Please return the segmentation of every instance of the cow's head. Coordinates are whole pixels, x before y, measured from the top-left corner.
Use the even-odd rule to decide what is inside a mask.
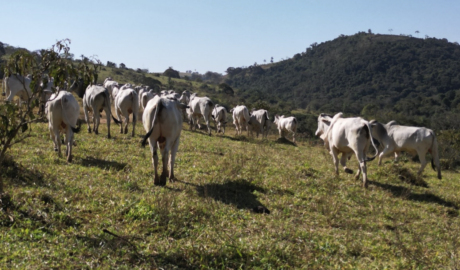
[[[81,79],[76,79],[72,84],[69,89],[69,92],[74,92],[81,98],[83,98],[84,95],[87,87],[87,85],[85,85],[84,80],[80,78]]]
[[[330,125],[332,118],[331,116],[327,114],[321,113],[318,118],[318,127],[315,133],[315,136],[320,136],[324,134],[328,129]]]

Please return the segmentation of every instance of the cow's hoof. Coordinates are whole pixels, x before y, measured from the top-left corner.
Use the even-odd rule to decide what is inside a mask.
[[[364,184],[362,185],[364,189],[365,187],[367,190],[368,186],[368,185],[367,181],[362,183]]]
[[[91,133],[91,129],[89,127],[88,129],[88,133]]]
[[[352,170],[348,168],[347,167],[344,171],[349,174],[353,174],[354,173],[353,170]]]
[[[110,139],[111,139],[111,135],[107,135],[107,138]]]
[[[70,162],[68,163],[72,162],[72,155],[69,155],[67,158],[67,162]]]
[[[98,131],[99,130],[95,130],[94,132],[97,136],[99,134]]]
[[[58,148],[54,148],[54,151],[57,152],[58,152]]]

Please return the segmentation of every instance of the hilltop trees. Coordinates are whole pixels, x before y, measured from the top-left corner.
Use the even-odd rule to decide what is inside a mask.
[[[176,70],[175,70],[171,67],[168,68],[168,69],[163,72],[163,76],[166,76],[170,78],[180,78],[179,72]]]
[[[86,58],[79,62],[77,67],[69,59],[70,41],[69,39],[59,41],[48,50],[41,50],[40,53],[34,52],[33,53],[23,49],[17,50],[9,59],[4,70],[6,76],[14,76],[17,74],[30,74],[32,80],[30,84],[30,88],[32,93],[25,102],[25,105],[6,102],[0,105],[0,172],[2,172],[2,168],[7,152],[13,145],[21,143],[26,139],[31,136],[31,131],[30,124],[39,120],[34,114],[35,110],[39,105],[38,98],[41,94],[40,82],[47,83],[47,78],[42,75],[47,74],[54,79],[54,85],[58,86],[62,89],[66,80],[70,77],[78,77],[89,83],[97,80],[97,72],[100,64],[97,60],[96,64]],[[0,174],[0,195],[4,191],[2,175]]]

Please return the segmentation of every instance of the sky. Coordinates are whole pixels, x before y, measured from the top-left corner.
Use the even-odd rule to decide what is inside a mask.
[[[0,0],[1,13],[0,20],[0,42],[33,50],[49,48],[59,40],[67,38],[71,40],[70,50],[76,57],[81,55],[97,57],[104,65],[108,60],[117,64],[123,63],[130,68],[147,69],[151,72],[162,72],[170,67],[181,72],[189,70],[203,73],[210,71],[224,74],[228,67],[239,67],[269,62],[271,58],[276,62],[302,52],[314,42],[320,43],[332,40],[342,34],[349,35],[370,30],[377,34],[409,35],[422,38],[426,36],[447,39],[451,42],[460,42],[460,15],[460,0],[384,0],[380,1],[358,0],[145,0],[122,1],[118,0],[41,0]]]

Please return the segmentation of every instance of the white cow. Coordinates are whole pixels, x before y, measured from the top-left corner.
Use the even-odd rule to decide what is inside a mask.
[[[30,84],[32,80],[31,75],[27,75],[26,77],[25,77],[18,74],[14,75],[10,75],[9,77],[5,77],[3,80],[3,87],[4,95],[6,95],[7,99],[10,103],[17,94],[22,100],[28,100],[32,96],[32,92],[30,88]]]
[[[179,99],[179,102],[185,105],[189,104],[191,95],[190,91],[186,90],[185,89],[182,93],[182,94]],[[187,117],[189,109],[183,109],[182,111],[184,120]]]
[[[88,132],[91,133],[91,129],[89,117],[89,111],[93,112],[92,113],[93,119],[93,127],[92,131],[98,134],[98,129],[100,122],[100,112],[105,111],[107,123],[107,127],[108,133],[107,137],[111,139],[110,131],[111,113],[111,109],[110,96],[108,90],[101,86],[95,85],[87,85],[86,89],[82,79],[75,81],[71,86],[69,90],[76,92],[79,97],[83,99],[83,108],[85,116],[85,120],[88,126]],[[112,117],[117,125],[121,123],[118,120]]]
[[[229,111],[232,113],[233,119],[233,123],[235,126],[236,135],[240,135],[242,134],[242,130],[247,130],[249,137],[249,133],[248,122],[250,121],[250,117],[249,112],[246,106],[242,105],[237,105],[237,106]]]
[[[140,96],[139,101],[141,104],[142,109],[145,110],[145,108],[149,100],[153,99],[157,94],[153,92],[153,90],[149,91],[144,91]]]
[[[369,122],[372,128],[372,136],[380,142],[384,147],[383,151],[379,154],[379,165],[381,165],[382,158],[395,153],[395,160],[402,151],[408,152],[413,155],[417,154],[421,163],[421,166],[418,172],[418,176],[420,177],[427,163],[426,158],[426,153],[430,152],[432,156],[431,162],[433,170],[437,171],[437,175],[438,179],[442,179],[438,148],[438,145],[435,134],[433,130],[422,127],[402,126],[397,124],[396,121],[391,121],[386,124],[382,124],[374,120]]]
[[[226,108],[217,104],[216,104],[212,112],[212,117],[214,120],[216,124],[216,133],[218,133],[222,131],[223,134],[225,134],[225,128],[227,121],[227,112]]]
[[[74,138],[74,133],[79,133],[80,127],[77,128],[77,124],[79,116],[80,110],[79,104],[73,95],[69,92],[61,90],[56,98],[56,94],[52,94],[49,101],[46,103],[45,110],[49,123],[50,136],[53,141],[55,152],[56,150],[61,157],[61,149],[60,130],[63,130],[65,135],[66,153],[67,161],[72,162],[72,146]]]
[[[296,118],[294,116],[288,117],[276,115],[274,121],[274,123],[277,127],[279,131],[279,136],[280,138],[284,138],[286,132],[290,132],[293,133],[293,141],[295,144],[295,135],[298,123]]]
[[[144,138],[142,143],[143,147],[148,139],[152,156],[152,161],[154,168],[154,185],[166,185],[166,179],[169,175],[170,182],[175,181],[174,170],[175,157],[179,146],[180,136],[182,128],[182,118],[180,110],[187,107],[174,99],[170,99],[158,96],[156,96],[151,100],[149,101],[143,113],[143,124],[147,133]],[[163,169],[161,176],[158,178],[158,160],[157,149],[159,146],[162,157]],[[170,169],[168,176],[168,162]]]
[[[255,111],[254,108],[250,115],[249,125],[249,129],[251,133],[251,137],[253,131],[257,131],[256,132],[257,139],[260,132],[262,134],[262,138],[267,138],[270,125],[269,115],[267,110],[262,109]]]
[[[209,122],[211,118],[212,112],[214,108],[214,104],[209,97],[197,97],[195,92],[193,95],[191,95],[189,106],[190,107],[188,112],[190,120],[190,131],[194,127],[196,131],[196,125],[201,128],[199,121],[202,116],[205,121],[208,131],[208,135],[211,135],[211,130]]]
[[[371,137],[371,128],[369,122],[359,117],[349,118],[342,118],[343,113],[338,113],[332,119],[330,115],[324,114],[320,114],[318,118],[318,128],[315,134],[316,136],[320,136],[333,158],[336,174],[339,175],[338,167],[339,161],[338,156],[341,152],[342,154],[340,161],[346,173],[352,173],[354,172],[346,167],[346,162],[350,156],[354,153],[356,156],[360,166],[354,178],[359,179],[360,174],[362,171],[363,179],[363,187],[367,187],[367,170],[366,161],[370,161],[374,159],[378,153],[377,147],[375,146]],[[377,154],[370,158],[365,155],[368,151],[371,142]]]
[[[122,123],[120,131],[123,135],[123,122],[125,122],[124,129],[124,133],[127,134],[128,130],[129,119],[129,115],[133,113],[133,123],[132,138],[135,134],[135,127],[139,110],[139,98],[137,92],[133,89],[127,89],[120,92],[117,96],[114,104],[117,117]],[[126,119],[123,120],[120,116],[120,114]]]
[[[113,91],[115,87],[118,87],[118,82],[114,81],[111,77],[107,77],[104,81],[103,86],[107,89],[109,93],[112,97],[114,100],[113,95]]]

